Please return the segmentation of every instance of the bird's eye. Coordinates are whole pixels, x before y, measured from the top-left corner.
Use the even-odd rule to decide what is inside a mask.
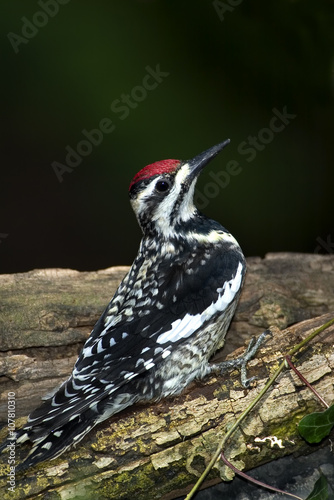
[[[170,184],[168,180],[161,180],[156,183],[155,188],[158,192],[165,192],[169,190],[170,188]]]

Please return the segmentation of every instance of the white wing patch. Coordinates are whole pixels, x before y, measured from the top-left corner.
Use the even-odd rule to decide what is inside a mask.
[[[235,277],[224,283],[223,287],[217,289],[219,296],[216,302],[211,304],[210,306],[201,313],[194,315],[186,314],[181,321],[180,319],[173,322],[171,329],[161,334],[157,339],[157,343],[164,344],[167,342],[175,342],[181,339],[186,338],[193,334],[201,325],[212,317],[215,313],[224,311],[229,304],[230,304],[241,287],[243,266],[241,262],[239,263]]]
[[[200,314],[194,315],[186,314],[183,319],[179,319],[173,322],[171,330],[166,331],[157,338],[157,343],[162,344],[170,341],[175,342],[183,338],[186,338],[191,335],[194,331],[200,327],[202,323]]]

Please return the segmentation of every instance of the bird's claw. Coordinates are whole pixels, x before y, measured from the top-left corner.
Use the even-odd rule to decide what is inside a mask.
[[[223,373],[232,369],[236,368],[240,368],[241,378],[241,383],[244,388],[249,388],[252,384],[258,377],[254,376],[249,378],[247,376],[247,363],[252,359],[253,359],[259,349],[265,341],[267,337],[271,334],[270,330],[265,330],[258,338],[252,337],[247,348],[246,352],[241,356],[233,360],[224,361],[218,365],[220,373]]]

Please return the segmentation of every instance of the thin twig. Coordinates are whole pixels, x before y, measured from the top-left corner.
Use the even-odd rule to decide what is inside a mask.
[[[244,473],[235,467],[232,463],[227,460],[223,453],[221,453],[220,457],[224,463],[238,475],[243,478],[257,485],[276,492],[285,494],[286,495],[290,496],[299,500],[303,500],[302,498],[291,493],[284,491],[272,486],[266,484]]]
[[[295,366],[292,361],[290,356],[288,354],[285,358],[287,362],[290,367],[302,381],[314,394],[319,400],[326,408],[329,408],[329,406],[325,400],[322,397],[316,390],[307,380]]]

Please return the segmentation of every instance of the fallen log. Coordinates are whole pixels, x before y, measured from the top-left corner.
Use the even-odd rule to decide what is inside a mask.
[[[258,377],[256,386],[249,390],[242,389],[238,372],[232,372],[230,376],[212,377],[192,384],[180,396],[151,404],[134,406],[95,428],[77,447],[54,460],[43,463],[15,477],[15,491],[7,490],[8,454],[0,455],[0,491],[2,499],[37,498],[93,498],[97,499],[156,498],[172,499],[187,492],[208,463],[228,425],[232,423],[255,397],[286,352],[314,329],[334,317],[334,255],[269,254],[264,258],[248,258],[248,271],[244,290],[223,351],[217,353],[215,361],[241,354],[249,338],[271,326],[272,335],[249,366],[249,375]],[[0,420],[4,425],[0,435],[0,442],[7,437],[8,429],[8,394],[14,394],[16,427],[20,427],[28,415],[40,402],[41,397],[58,385],[69,375],[80,349],[128,268],[120,267],[90,273],[55,269],[0,276]],[[312,394],[290,371],[285,371],[277,384],[247,418],[230,442],[226,454],[235,465],[246,470],[284,455],[307,453],[309,447],[298,434],[296,426],[302,416],[321,407]],[[299,369],[330,405],[334,400],[333,377],[334,359],[334,328],[330,327],[296,357]],[[207,485],[233,476],[219,461],[208,477]],[[15,460],[19,462],[22,450],[16,447]],[[23,454],[27,453],[28,447],[24,447]]]

